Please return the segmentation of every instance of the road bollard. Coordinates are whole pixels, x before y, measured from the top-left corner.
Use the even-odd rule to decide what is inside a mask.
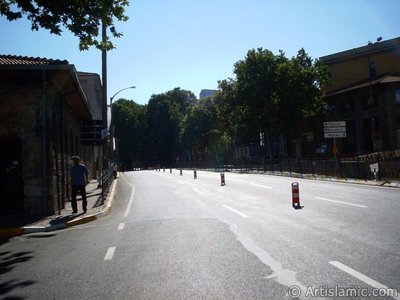
[[[182,169],[180,169],[180,176],[184,175],[182,173]]]
[[[224,173],[222,173],[220,174],[221,180],[221,186],[225,186],[225,177]]]
[[[195,168],[194,171],[194,179],[197,179],[197,172]]]
[[[300,205],[299,188],[299,184],[297,182],[293,182],[292,185],[292,207],[295,209],[301,209],[304,207]]]
[[[170,173],[172,173],[172,168],[170,168]]]
[[[163,169],[163,172],[165,172],[165,166]]]

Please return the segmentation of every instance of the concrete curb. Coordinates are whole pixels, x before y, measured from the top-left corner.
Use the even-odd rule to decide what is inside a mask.
[[[111,211],[113,203],[116,184],[117,180],[114,180],[111,186],[110,191],[107,197],[106,204],[101,211],[95,214],[87,215],[83,217],[80,217],[65,223],[61,223],[49,226],[29,226],[9,228],[0,228],[0,237],[10,237],[17,236],[25,234],[41,232],[49,232],[87,223],[108,215]]]

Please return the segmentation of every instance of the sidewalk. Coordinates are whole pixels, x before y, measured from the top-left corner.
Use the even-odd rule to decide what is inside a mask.
[[[288,177],[305,179],[321,181],[326,181],[343,183],[347,183],[363,185],[378,186],[385,187],[400,188],[400,181],[396,180],[368,180],[348,178],[341,178],[332,176],[328,176],[307,174],[303,174],[292,172],[293,173],[286,172],[282,172],[282,173],[278,171],[274,172],[268,171],[239,171],[233,170],[232,173],[247,174],[254,174],[267,175]]]
[[[27,233],[51,231],[89,222],[94,220],[109,213],[112,206],[113,197],[116,180],[114,180],[110,188],[107,198],[103,203],[101,195],[101,187],[98,187],[98,182],[92,179],[86,187],[87,197],[87,212],[83,213],[82,208],[81,195],[77,196],[78,214],[72,214],[71,202],[69,201],[65,204],[65,208],[61,210],[60,214],[44,217],[36,217],[21,215],[1,216],[0,221],[0,236],[13,236]]]

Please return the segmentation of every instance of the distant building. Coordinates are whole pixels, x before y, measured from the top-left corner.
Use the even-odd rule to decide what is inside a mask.
[[[94,168],[96,156],[92,145],[88,146],[83,146],[81,141],[83,125],[99,117],[100,90],[101,84],[94,74],[87,76],[83,73],[79,74],[73,65],[64,60],[57,60],[6,55],[0,55],[0,147],[1,151],[0,168],[0,215],[9,214],[50,215],[63,208],[70,195],[70,187],[69,170],[71,155],[80,155],[84,163]]]
[[[336,139],[339,150],[343,155],[360,155],[380,151],[393,150],[400,147],[400,37],[390,40],[373,43],[357,48],[321,57],[320,60],[328,66],[331,82],[329,86],[324,87],[325,100],[328,105],[322,121],[346,121],[346,137]],[[323,136],[323,124],[320,124],[317,135]],[[330,146],[334,139],[324,139]]]
[[[202,89],[204,90],[201,90],[199,97],[201,99],[212,96],[218,91],[216,90],[206,89]]]

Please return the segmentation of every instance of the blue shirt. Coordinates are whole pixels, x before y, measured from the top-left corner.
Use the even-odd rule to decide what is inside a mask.
[[[70,168],[71,181],[71,185],[76,186],[85,186],[86,184],[89,172],[86,166],[82,164],[78,164],[80,165],[75,165]]]

